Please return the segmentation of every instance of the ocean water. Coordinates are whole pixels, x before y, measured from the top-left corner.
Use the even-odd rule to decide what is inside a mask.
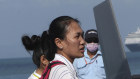
[[[140,52],[127,52],[126,55],[128,62],[131,73],[131,75],[134,75],[139,74],[140,76]]]
[[[0,59],[0,79],[27,79],[30,75],[36,68],[36,67],[33,63],[31,58],[16,58],[14,59]],[[131,73],[131,75],[138,74],[140,74],[140,52],[130,53],[132,52],[127,52],[126,54],[127,58]]]
[[[32,59],[33,58],[17,58],[13,59],[0,59],[0,79],[27,79],[30,75],[36,68],[37,67],[33,64]]]

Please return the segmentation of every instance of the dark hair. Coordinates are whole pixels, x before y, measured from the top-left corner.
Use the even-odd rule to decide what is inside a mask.
[[[54,60],[53,59],[53,58],[51,53],[48,53],[52,51],[49,49],[54,49],[52,48],[51,48],[50,43],[50,39],[49,35],[47,31],[44,31],[42,34],[41,38],[42,42],[41,43],[42,49],[48,61]]]
[[[49,49],[52,51],[48,52],[52,54],[52,58],[54,58],[55,53],[57,52],[57,48],[55,42],[54,43],[55,38],[59,38],[63,40],[65,37],[67,30],[68,26],[70,25],[72,21],[74,21],[78,23],[80,22],[78,20],[73,18],[69,16],[61,16],[57,18],[52,21],[49,28],[49,32],[51,47],[53,49]]]
[[[48,54],[49,50],[49,39],[48,35],[46,31],[43,32],[41,37],[36,35],[33,35],[31,38],[28,36],[27,35],[22,37],[22,42],[24,46],[27,51],[33,51],[33,54],[32,59],[34,63],[34,65],[35,63],[37,67],[40,67],[40,57],[43,55],[45,55],[46,59],[49,60],[50,60],[50,59],[47,54]]]

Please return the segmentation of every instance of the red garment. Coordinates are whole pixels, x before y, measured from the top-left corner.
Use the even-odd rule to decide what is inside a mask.
[[[40,79],[48,79],[49,77],[49,76],[51,69],[52,68],[58,65],[66,65],[62,62],[57,60],[58,61],[53,61],[50,63],[49,64],[45,69],[43,73],[43,74]]]

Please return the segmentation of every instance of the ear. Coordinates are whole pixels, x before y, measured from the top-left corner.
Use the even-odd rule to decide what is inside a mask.
[[[42,67],[46,67],[47,66],[49,62],[46,58],[45,55],[42,55],[40,58],[40,63],[44,66]]]
[[[62,40],[58,38],[56,38],[55,41],[56,46],[60,49],[64,49],[63,48]]]

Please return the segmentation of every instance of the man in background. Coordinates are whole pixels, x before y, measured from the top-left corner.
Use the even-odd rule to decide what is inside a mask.
[[[76,70],[78,78],[81,79],[106,79],[105,70],[104,71],[104,66],[102,58],[102,55],[98,48],[99,48],[99,41],[97,31],[93,29],[89,29],[91,30],[87,30],[85,34],[86,48],[84,53],[84,57],[75,59],[73,64]]]

